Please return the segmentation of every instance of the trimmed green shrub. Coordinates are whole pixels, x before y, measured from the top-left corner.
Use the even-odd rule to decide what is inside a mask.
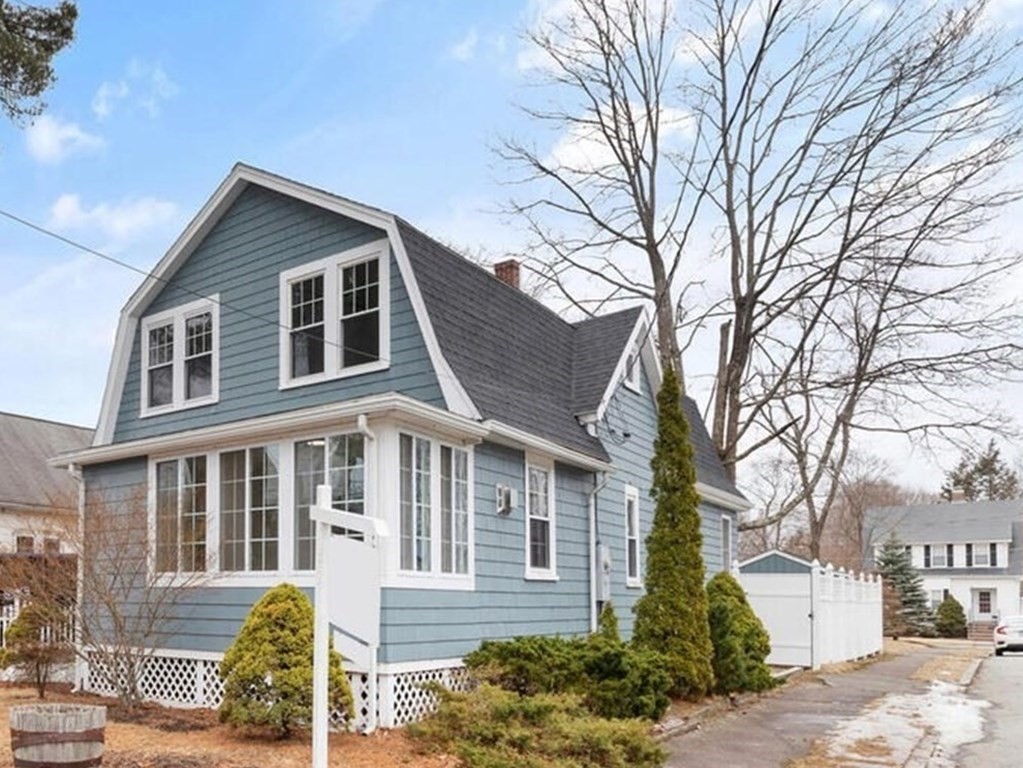
[[[24,680],[33,684],[40,699],[45,698],[45,693],[54,665],[70,662],[75,654],[70,643],[58,639],[66,624],[68,616],[67,609],[44,602],[31,602],[24,606],[8,629],[4,638],[5,647],[0,653],[0,667],[16,667]]]
[[[707,585],[710,632],[714,650],[713,663],[716,691],[720,693],[766,690],[775,684],[765,658],[770,654],[770,637],[747,601],[743,588],[735,578],[728,573],[722,572],[714,576]]]
[[[668,695],[672,681],[663,656],[655,652],[635,648],[623,642],[612,633],[613,626],[605,611],[604,627],[586,639],[534,636],[519,637],[508,641],[487,641],[465,658],[466,665],[477,679],[523,696],[546,694],[576,693],[594,714],[609,718],[636,718],[659,719],[670,703]]]
[[[663,653],[672,679],[672,693],[696,699],[713,689],[713,648],[709,633],[707,596],[704,586],[705,570],[701,552],[702,538],[695,470],[688,426],[683,412],[678,378],[674,368],[667,366],[658,398],[658,428],[651,465],[653,476],[651,494],[656,504],[651,532],[646,541],[645,593],[634,606],[636,616],[633,643],[638,647]]]
[[[467,693],[454,693],[437,686],[430,687],[441,701],[436,712],[423,721],[408,725],[410,735],[432,748],[458,755],[468,768],[655,768],[663,764],[665,754],[650,737],[648,724],[639,720],[615,721],[598,718],[585,709],[578,697],[568,694],[540,694],[525,697],[486,683]]]
[[[611,602],[606,601],[603,606],[598,617],[598,623],[597,634],[609,640],[620,641],[620,634],[618,620]]]
[[[967,622],[963,606],[950,593],[938,607],[935,620],[935,628],[940,637],[953,638],[963,638],[967,636]]]
[[[312,712],[314,616],[312,604],[303,592],[291,584],[281,584],[266,592],[251,610],[236,638],[225,654],[220,670],[224,683],[224,697],[218,713],[221,721],[252,731],[267,731],[279,738],[288,738],[296,726],[309,724]],[[331,649],[329,656],[329,707],[353,712],[353,701],[348,681],[342,669],[340,655]]]

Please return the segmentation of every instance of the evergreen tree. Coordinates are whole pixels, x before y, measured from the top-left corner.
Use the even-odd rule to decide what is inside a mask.
[[[938,607],[935,620],[935,628],[940,637],[953,638],[963,638],[967,636],[967,623],[964,608],[950,593]]]
[[[707,585],[710,631],[714,649],[713,667],[717,693],[729,693],[746,690],[761,691],[775,684],[766,660],[771,651],[769,634],[749,604],[742,586],[730,573],[722,572],[714,576]]]
[[[876,558],[876,567],[884,580],[892,587],[898,598],[901,607],[899,612],[905,623],[907,632],[911,634],[929,634],[933,629],[933,618],[920,574],[912,565],[910,553],[893,535],[881,547]]]
[[[25,116],[40,115],[44,106],[39,98],[55,79],[52,67],[52,58],[73,40],[77,9],[73,2],[64,0],[54,10],[33,5],[0,1],[0,106],[8,117],[16,121]]]
[[[636,618],[633,639],[635,645],[662,653],[666,657],[673,684],[672,694],[697,698],[708,693],[714,685],[712,665],[713,652],[708,621],[708,604],[704,585],[705,571],[701,552],[702,540],[693,454],[689,438],[689,428],[682,410],[678,376],[668,365],[658,397],[658,432],[654,447],[652,498],[656,501],[652,531],[646,541],[647,553],[644,595],[635,604]]]
[[[991,440],[986,449],[978,455],[971,451],[966,451],[955,468],[946,474],[946,481],[942,487],[942,497],[951,501],[954,489],[961,489],[967,501],[988,500],[1012,500],[1020,497],[1020,479],[1017,473],[1009,467],[1001,457],[995,442]]]

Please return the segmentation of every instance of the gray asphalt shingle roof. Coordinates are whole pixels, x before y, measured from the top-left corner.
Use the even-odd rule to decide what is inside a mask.
[[[596,411],[632,332],[641,314],[641,309],[637,307],[619,312],[587,319],[575,324],[573,351],[573,392],[572,407],[575,414],[590,413]]]
[[[866,532],[874,543],[883,542],[893,531],[903,543],[959,543],[993,541],[1009,541],[1012,537],[1012,525],[1023,520],[1023,500],[1007,501],[987,501],[929,504],[874,508],[867,510],[865,521]]]
[[[47,460],[62,453],[86,448],[92,442],[93,430],[76,426],[0,412],[0,506],[31,507],[46,507],[52,499],[76,493],[76,486],[66,470],[50,467]]]

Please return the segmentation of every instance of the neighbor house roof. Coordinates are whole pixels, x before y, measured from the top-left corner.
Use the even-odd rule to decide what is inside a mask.
[[[1007,501],[987,501],[923,504],[868,509],[865,518],[865,533],[873,543],[880,544],[893,533],[902,543],[961,543],[1012,540],[1012,525],[1023,520],[1023,500]]]
[[[8,413],[0,413],[0,507],[23,508],[46,508],[55,500],[67,499],[77,492],[74,482],[66,470],[50,467],[48,459],[69,451],[79,450],[91,444],[93,431],[86,428]]]

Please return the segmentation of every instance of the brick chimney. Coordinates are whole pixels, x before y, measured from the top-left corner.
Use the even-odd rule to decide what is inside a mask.
[[[520,287],[520,266],[517,259],[512,258],[501,262],[494,264],[494,272],[497,278],[509,285],[517,289]]]

